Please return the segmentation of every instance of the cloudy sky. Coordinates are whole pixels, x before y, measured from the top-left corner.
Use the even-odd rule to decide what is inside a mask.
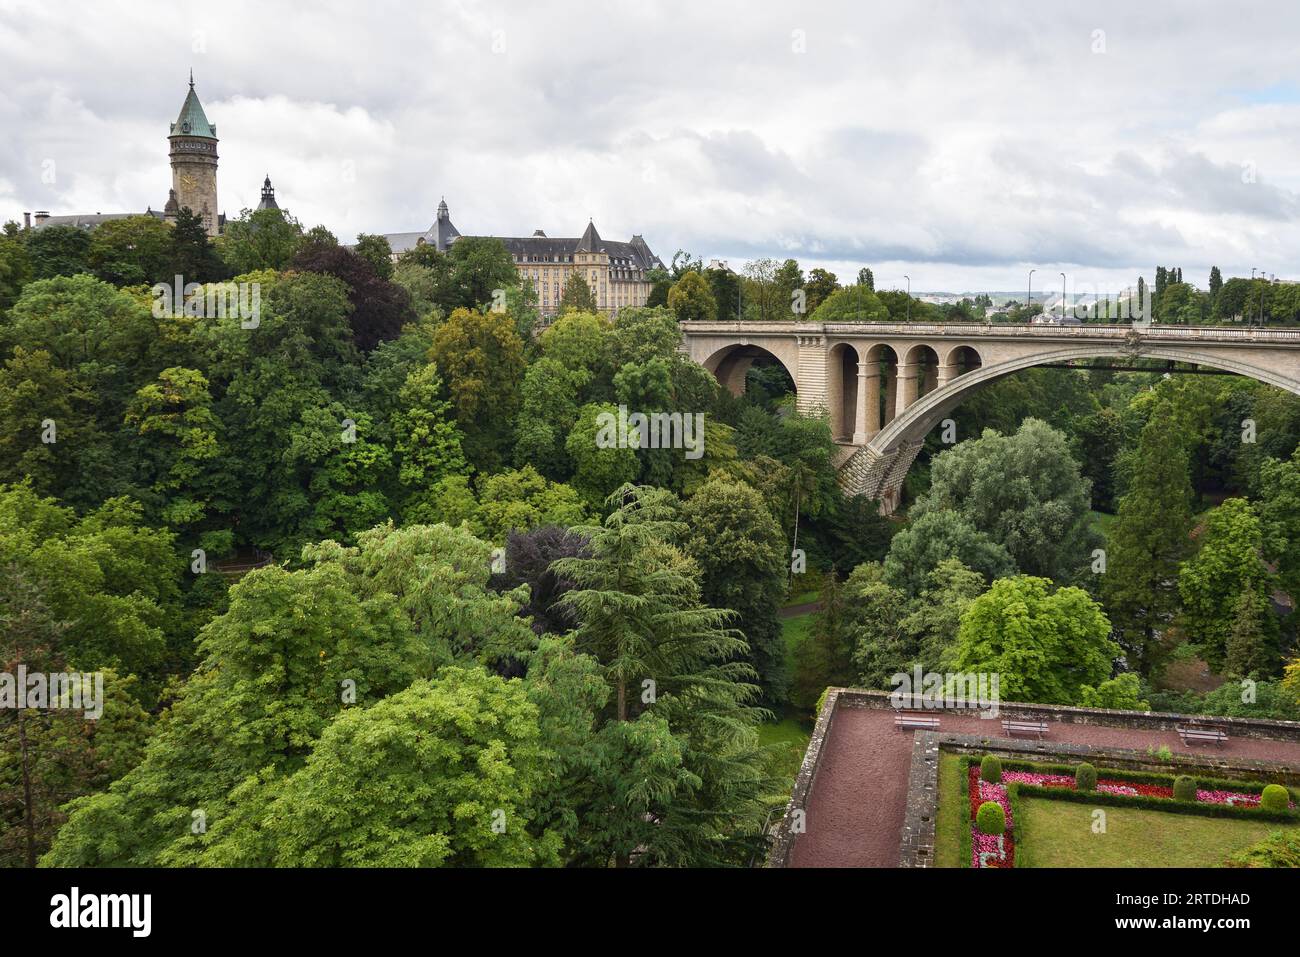
[[[269,171],[282,203],[307,226],[323,223],[341,237],[427,228],[443,195],[462,233],[579,235],[590,215],[607,239],[641,233],[666,262],[679,247],[704,258],[794,257],[850,278],[867,263],[881,285],[930,290],[1020,290],[1032,266],[1036,289],[1059,288],[1063,269],[1072,293],[1126,285],[1158,264],[1177,265],[1202,288],[1210,265],[1247,276],[1252,268],[1300,279],[1300,8],[1293,1],[1268,4],[1035,3],[559,2],[283,3],[0,1],[0,220],[41,208],[58,213],[159,209],[170,187],[166,135],[184,97],[189,69],[220,139],[220,203],[229,216],[256,204],[262,177]]]

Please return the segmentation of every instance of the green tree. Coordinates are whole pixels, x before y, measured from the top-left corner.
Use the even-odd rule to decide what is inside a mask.
[[[682,546],[702,570],[702,600],[712,607],[729,609],[737,613],[736,626],[751,649],[749,656],[767,701],[783,702],[788,683],[785,661],[785,648],[777,612],[786,591],[785,539],[760,494],[749,485],[715,473],[685,502],[680,515],[689,529]]]
[[[169,274],[162,277],[163,282],[172,280],[175,275],[183,276],[183,284],[191,282],[206,283],[224,279],[226,269],[207,234],[203,219],[186,208],[182,208],[178,213],[170,235],[170,261]]]
[[[981,575],[987,583],[1015,573],[1016,565],[1007,549],[987,534],[978,530],[958,512],[946,509],[926,511],[909,522],[908,526],[894,535],[883,565],[883,580],[911,597],[920,594],[933,571],[946,559],[954,558]]]
[[[1110,624],[1100,607],[1084,591],[1070,586],[1053,591],[1051,582],[1042,578],[1022,576],[997,580],[988,591],[971,602],[962,620],[950,661],[957,672],[1000,674],[1000,696],[1005,700],[1054,704],[1073,704],[1081,701],[1084,686],[1095,688],[1111,677],[1112,663],[1120,654],[1120,647],[1110,639]]]
[[[446,379],[457,422],[464,436],[463,446],[468,459],[477,469],[489,471],[501,464],[513,430],[513,419],[519,405],[519,387],[525,368],[523,345],[508,314],[458,308],[434,332],[430,356]]]
[[[26,248],[31,267],[31,275],[34,280],[49,279],[58,276],[70,276],[90,271],[89,254],[91,241],[89,231],[75,226],[57,225],[33,230],[27,234]]]
[[[21,293],[23,286],[32,279],[32,263],[25,244],[17,238],[0,235],[0,312],[11,307]]]
[[[1282,587],[1293,597],[1300,597],[1300,447],[1290,458],[1284,461],[1270,458],[1262,464],[1259,477],[1259,498],[1256,506],[1261,522],[1264,535],[1264,553],[1267,560],[1275,564]]]
[[[598,508],[615,489],[634,480],[640,471],[637,455],[637,432],[628,430],[625,443],[620,448],[619,437],[611,423],[617,423],[618,409],[613,405],[590,404],[580,408],[578,419],[566,438],[565,448],[573,464],[573,484],[592,508]]]
[[[714,321],[718,314],[717,304],[709,284],[699,273],[692,270],[687,272],[673,285],[668,294],[668,305],[680,321]]]
[[[577,850],[581,862],[618,865],[707,866],[744,861],[753,853],[764,814],[762,756],[753,727],[760,714],[748,704],[758,694],[744,641],[728,626],[729,614],[701,604],[697,566],[677,546],[686,531],[673,496],[660,490],[624,486],[609,498],[611,513],[603,524],[576,530],[590,540],[590,557],[564,558],[554,564],[556,573],[575,584],[562,600],[576,615],[575,647],[599,661],[601,677],[614,689],[614,710],[601,720],[593,747],[601,756],[591,788]]]
[[[303,767],[277,788],[262,817],[248,827],[242,814],[231,818],[233,828],[218,822],[200,860],[221,865],[296,867],[419,867],[522,866],[558,863],[558,836],[532,833],[533,801],[545,779],[549,754],[542,745],[536,708],[519,682],[506,682],[479,669],[446,668],[432,681],[421,680],[369,708],[348,709],[327,727]]]
[[[303,230],[297,220],[278,209],[243,210],[238,219],[227,222],[217,242],[218,252],[230,271],[237,275],[265,269],[281,270],[288,265],[303,243]]]
[[[451,246],[446,256],[450,270],[447,296],[440,303],[444,313],[450,313],[457,308],[479,309],[486,306],[495,306],[498,301],[497,291],[504,293],[519,286],[520,280],[512,257],[501,240],[493,237],[460,237]]]
[[[1028,419],[1009,437],[987,429],[979,439],[959,444],[931,461],[931,489],[913,508],[911,514],[918,518],[937,510],[955,510],[974,528],[1004,546],[1020,570],[1033,575],[1068,581],[1091,562],[1093,549],[1100,544],[1090,513],[1090,487],[1070,453],[1065,435],[1037,419]],[[983,571],[983,566],[967,561],[969,566]]]
[[[1226,665],[1227,643],[1238,614],[1239,597],[1248,589],[1253,590],[1257,602],[1266,603],[1273,590],[1274,576],[1262,560],[1263,533],[1260,521],[1249,502],[1240,498],[1230,498],[1209,513],[1199,537],[1200,546],[1195,555],[1181,566],[1178,584],[1183,603],[1183,624],[1189,639],[1212,668],[1219,670]],[[1270,613],[1262,621],[1269,643],[1276,641],[1276,622]]]
[[[171,277],[167,275],[172,262],[172,227],[153,216],[140,215],[104,222],[92,231],[87,260],[89,265],[101,279],[119,286],[128,285],[151,284]]]
[[[443,386],[436,364],[430,363],[408,375],[398,394],[399,406],[392,414],[391,429],[398,470],[398,481],[407,491],[408,497],[417,497],[445,476],[464,473],[468,468],[462,452],[461,435],[454,421],[450,402],[442,398]]]
[[[858,284],[833,291],[809,316],[810,320],[816,322],[876,322],[885,321],[890,318],[885,306],[872,290],[865,285]]]
[[[529,465],[519,470],[506,470],[486,477],[480,486],[478,518],[489,540],[503,543],[511,531],[526,531],[545,525],[573,526],[585,523],[589,514],[576,490],[567,485],[548,481]]]
[[[198,640],[203,663],[159,722],[140,764],[104,792],[72,802],[69,817],[43,863],[55,866],[191,865],[200,862],[213,836],[191,830],[196,809],[211,824],[261,805],[260,789],[300,768],[330,721],[342,711],[347,688],[361,708],[409,685],[427,665],[427,655],[390,595],[363,600],[340,567],[332,563],[294,573],[273,565],[248,574],[231,589],[229,610],[205,626]]]
[[[813,268],[809,273],[805,288],[807,298],[806,305],[807,311],[811,313],[832,294],[840,288],[838,280],[834,274],[822,268]]]
[[[1225,646],[1225,672],[1229,677],[1244,678],[1270,677],[1276,674],[1280,659],[1275,643],[1271,639],[1267,622],[1272,613],[1267,597],[1257,594],[1255,582],[1248,582],[1238,599]]]
[[[1102,579],[1102,595],[1119,640],[1128,654],[1130,666],[1147,675],[1159,660],[1161,638],[1170,626],[1179,604],[1177,585],[1179,565],[1190,551],[1191,509],[1191,488],[1188,476],[1188,458],[1172,408],[1166,403],[1159,403],[1141,434],[1135,455],[1131,458],[1128,490],[1120,501],[1117,518],[1108,530],[1105,573]]]
[[[566,281],[560,304],[560,315],[571,312],[595,313],[598,308],[595,296],[588,284],[581,274],[575,270],[570,273]]]
[[[515,460],[517,465],[532,464],[543,474],[552,479],[567,479],[570,469],[564,442],[578,418],[579,398],[590,377],[586,370],[571,370],[549,356],[543,356],[529,366],[521,387],[521,405],[516,427]],[[567,318],[581,314],[571,313]]]
[[[154,382],[141,388],[127,410],[124,424],[141,438],[139,453],[143,475],[153,478],[152,489],[158,499],[153,503],[157,518],[164,524],[177,528],[195,528],[203,522],[211,500],[219,491],[214,487],[215,471],[212,466],[220,454],[220,426],[213,413],[208,380],[194,369],[170,368],[162,371]]]
[[[847,686],[853,683],[852,653],[853,649],[845,614],[844,591],[832,569],[824,574],[820,594],[822,606],[815,614],[811,628],[794,649],[790,701],[803,710],[812,710],[828,687]]]
[[[354,247],[355,253],[367,261],[377,275],[386,280],[391,279],[394,271],[391,247],[386,238],[380,235],[362,233],[357,235],[357,241]]]

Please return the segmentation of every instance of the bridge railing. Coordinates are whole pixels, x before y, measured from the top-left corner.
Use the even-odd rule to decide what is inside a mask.
[[[1233,341],[1300,344],[1300,328],[1272,329],[1258,327],[1146,325],[1088,323],[1067,326],[994,323],[890,323],[868,322],[828,323],[796,322],[687,322],[679,323],[683,331],[693,334],[780,335],[806,335],[810,334],[966,338],[970,337],[1080,339],[1125,339],[1135,330],[1145,339],[1168,340]]]

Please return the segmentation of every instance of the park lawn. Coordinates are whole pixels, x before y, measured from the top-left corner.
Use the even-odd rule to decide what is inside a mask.
[[[1105,806],[1106,833],[1093,833],[1093,807],[1073,802],[1022,797],[1019,802],[1021,816],[1016,835],[1016,867],[1218,867],[1227,857],[1280,831],[1300,831],[1277,823],[1170,813],[1148,809]]]
[[[808,588],[793,594],[783,603],[783,607],[796,606],[810,603],[818,601],[820,597],[820,586]]]
[[[938,774],[938,789],[939,801],[936,815],[934,867],[962,867],[970,864],[961,860],[962,829],[969,827],[969,814],[968,801],[961,793],[961,772],[959,756],[941,751]]]
[[[782,636],[785,647],[787,665],[789,673],[793,674],[795,651],[801,641],[809,634],[813,621],[814,613],[807,614],[789,618],[781,619]]]

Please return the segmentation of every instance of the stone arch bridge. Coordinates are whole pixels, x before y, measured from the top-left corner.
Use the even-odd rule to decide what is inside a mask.
[[[878,499],[886,515],[897,507],[904,479],[929,431],[976,390],[1004,376],[1031,367],[1100,357],[1143,358],[1204,366],[1249,377],[1300,395],[1300,329],[1085,324],[1076,326],[985,324],[816,323],[810,322],[683,322],[683,352],[713,373],[734,395],[744,392],[746,374],[756,360],[775,361],[785,368],[795,385],[800,410],[827,414],[840,451],[837,458],[841,484],[848,493]]]

